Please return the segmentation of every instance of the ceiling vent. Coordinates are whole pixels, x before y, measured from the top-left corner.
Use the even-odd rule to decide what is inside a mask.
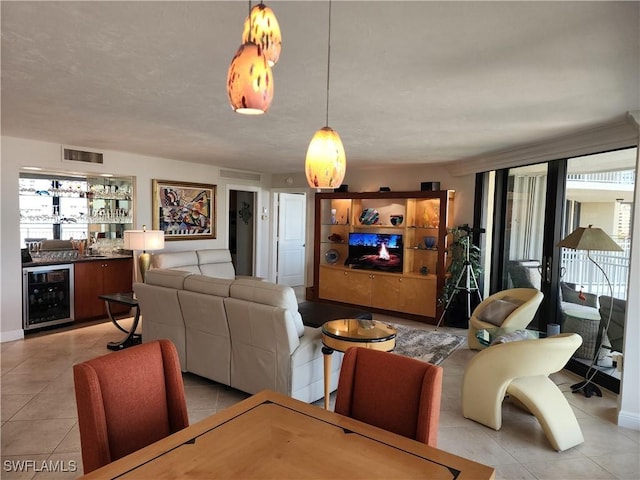
[[[96,152],[85,151],[63,146],[62,149],[62,161],[70,161],[87,163],[98,164],[103,164],[103,154]]]

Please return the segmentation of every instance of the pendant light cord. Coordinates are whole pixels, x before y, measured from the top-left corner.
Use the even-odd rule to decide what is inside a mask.
[[[252,24],[251,11],[252,7],[251,0],[249,0],[249,11],[248,15],[249,19],[249,29],[248,42],[255,43],[257,43],[253,40],[252,36],[253,32],[252,31]]]
[[[327,80],[326,111],[326,121],[325,123],[328,128],[329,106],[329,95],[330,73],[330,59],[331,55],[330,51],[331,49],[330,45],[331,33],[331,8],[332,4],[331,0],[329,0],[329,19],[328,24],[329,28],[328,29],[328,45],[327,54],[328,58],[327,63]]]

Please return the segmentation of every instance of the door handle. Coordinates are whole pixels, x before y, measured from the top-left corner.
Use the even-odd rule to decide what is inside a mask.
[[[544,280],[547,284],[551,284],[552,272],[552,257],[544,257]]]

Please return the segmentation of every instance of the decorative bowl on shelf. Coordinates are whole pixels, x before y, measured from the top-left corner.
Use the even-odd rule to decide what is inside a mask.
[[[364,225],[372,225],[377,224],[379,220],[379,216],[378,211],[372,208],[365,208],[362,212],[359,218],[360,223]]]
[[[435,247],[436,241],[436,237],[432,236],[425,236],[424,238],[424,242],[426,249],[432,249]]]
[[[329,249],[325,254],[325,258],[328,264],[334,264],[339,260],[340,256],[338,251],[334,249]]]
[[[342,242],[342,236],[336,233],[332,233],[332,234],[328,236],[328,240],[332,242]]]
[[[390,215],[390,223],[394,226],[400,226],[403,222],[404,218],[404,214],[394,214]]]

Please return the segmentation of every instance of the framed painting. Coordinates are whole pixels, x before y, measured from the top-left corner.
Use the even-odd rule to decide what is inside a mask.
[[[153,215],[153,229],[165,231],[165,241],[212,239],[216,238],[216,210],[215,203],[216,185],[159,180],[153,179],[153,197],[152,201]]]

